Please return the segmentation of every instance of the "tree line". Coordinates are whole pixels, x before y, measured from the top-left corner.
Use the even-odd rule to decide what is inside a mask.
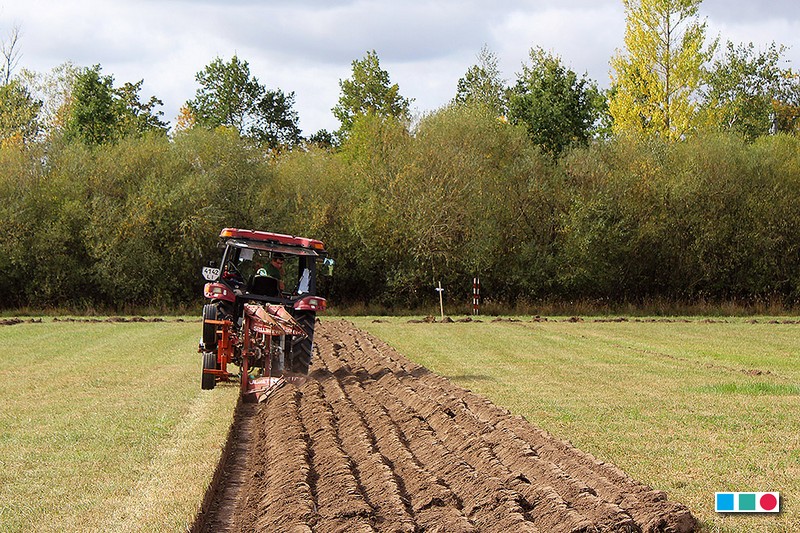
[[[501,303],[545,299],[606,299],[635,302],[652,298],[678,299],[780,298],[794,303],[800,288],[800,143],[795,135],[762,136],[752,143],[730,133],[711,133],[678,143],[622,137],[571,149],[556,160],[531,141],[524,128],[506,124],[481,107],[452,106],[423,118],[412,136],[399,121],[365,115],[356,120],[352,134],[338,152],[317,148],[289,152],[274,160],[230,130],[189,130],[170,140],[162,136],[129,138],[91,150],[77,143],[46,155],[35,150],[0,150],[3,233],[0,237],[0,285],[4,307],[62,305],[176,305],[196,300],[201,291],[200,268],[217,257],[216,240],[220,228],[228,226],[272,229],[324,239],[338,265],[324,289],[336,303],[370,302],[390,307],[416,306],[430,300],[433,285],[441,279],[451,299],[467,302],[473,276],[481,276],[485,295]]]
[[[222,226],[249,227],[324,239],[337,263],[336,274],[322,286],[334,303],[373,303],[387,307],[417,306],[430,300],[433,285],[441,280],[450,299],[468,301],[472,277],[481,276],[485,295],[499,302],[588,299],[638,302],[650,299],[779,299],[793,305],[800,290],[800,161],[797,132],[800,97],[797,74],[782,65],[783,48],[774,44],[765,51],[730,42],[722,53],[706,42],[704,24],[697,19],[699,1],[624,0],[627,15],[626,48],[611,61],[616,80],[608,92],[571,70],[555,55],[535,47],[514,84],[505,87],[494,54],[485,47],[457,84],[452,102],[411,121],[410,99],[403,97],[373,50],[352,64],[352,77],[340,81],[341,96],[333,112],[342,125],[338,131],[301,136],[291,93],[265,88],[240,58],[216,59],[197,75],[198,89],[170,131],[155,97],[140,98],[142,81],[119,86],[98,66],[80,69],[66,65],[43,77],[24,71],[14,76],[16,37],[3,44],[5,84],[0,89],[0,219],[5,224],[0,238],[1,306],[175,306],[197,301],[203,287],[199,269],[217,256],[216,238]],[[653,38],[667,27],[670,39]]]

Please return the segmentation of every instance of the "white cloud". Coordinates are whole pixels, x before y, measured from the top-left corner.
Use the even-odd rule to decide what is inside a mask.
[[[736,22],[747,24],[772,19],[795,20],[800,19],[800,4],[795,0],[704,0],[700,6],[700,14],[721,23]]]
[[[513,80],[520,71],[522,63],[527,63],[529,50],[533,47],[540,47],[559,56],[567,66],[579,74],[585,73],[602,86],[606,86],[608,81],[608,62],[616,48],[621,47],[624,30],[624,16],[621,5],[606,3],[595,3],[590,7],[581,9],[573,8],[550,8],[536,12],[513,12],[508,14],[502,23],[493,28],[494,39],[498,46],[496,53],[500,56],[504,73],[509,80]]]
[[[338,81],[351,75],[351,62],[374,49],[405,97],[414,98],[414,108],[423,113],[443,106],[454,96],[457,79],[473,64],[484,43],[498,56],[503,76],[511,84],[533,45],[555,52],[572,69],[607,87],[610,56],[622,43],[625,20],[621,0],[498,0],[492,3],[476,0],[297,0],[137,0],[29,0],[0,3],[0,35],[17,22],[22,31],[20,66],[44,72],[70,59],[78,66],[101,65],[105,74],[112,74],[118,84],[144,79],[143,98],[154,95],[163,100],[166,120],[174,120],[181,105],[196,94],[195,74],[217,56],[227,60],[234,54],[249,62],[253,74],[268,87],[296,93],[296,106],[304,133],[309,134],[321,128],[333,130],[339,126],[330,111],[340,96]],[[800,63],[800,2],[785,0],[704,0],[700,14],[709,17],[709,35],[722,34],[723,40],[764,44],[774,41],[794,46],[788,54],[796,68]]]
[[[749,23],[733,22],[718,23],[709,20],[709,34],[713,36],[720,35],[720,43],[723,47],[727,41],[744,44],[753,43],[759,50],[764,50],[773,42],[779,45],[783,44],[790,47],[785,52],[786,59],[790,60],[796,71],[800,65],[800,24],[800,20],[772,19],[763,19]]]

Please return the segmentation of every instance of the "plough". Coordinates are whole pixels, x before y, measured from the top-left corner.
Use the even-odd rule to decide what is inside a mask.
[[[243,323],[241,329],[237,329],[231,320],[204,320],[204,325],[209,324],[215,326],[217,338],[217,353],[205,352],[209,359],[209,364],[204,364],[202,379],[227,382],[239,380],[242,396],[245,401],[264,401],[269,394],[287,382],[300,384],[306,379],[304,375],[294,373],[285,369],[285,349],[287,336],[300,341],[308,336],[302,327],[282,306],[263,304],[244,304]],[[239,365],[240,371],[235,374],[228,371],[228,364]],[[213,366],[209,354],[214,355]]]

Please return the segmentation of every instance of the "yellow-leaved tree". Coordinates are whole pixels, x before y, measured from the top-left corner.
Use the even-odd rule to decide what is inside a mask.
[[[698,19],[697,13],[702,0],[623,0],[626,13],[625,51],[618,51],[611,60],[612,74],[612,93],[609,103],[609,112],[613,119],[613,129],[615,133],[632,132],[658,136],[669,139],[679,139],[693,130],[697,112],[695,98],[702,82],[704,66],[711,58],[717,41],[705,48],[706,24]]]

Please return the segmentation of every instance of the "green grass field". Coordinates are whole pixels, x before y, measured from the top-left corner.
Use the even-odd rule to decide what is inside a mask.
[[[353,322],[381,337],[414,360],[505,407],[601,459],[614,462],[636,478],[688,505],[709,531],[800,531],[800,418],[800,324],[749,324],[744,318],[716,324],[694,319],[689,323],[617,323],[518,322],[434,324],[409,324],[407,318],[381,319],[358,318]],[[65,323],[45,319],[45,323],[0,326],[0,400],[0,531],[182,531],[193,518],[221,451],[238,390],[231,386],[204,392],[199,389],[198,322],[126,323]],[[715,491],[773,491],[781,491],[783,512],[778,516],[715,515],[713,505]]]
[[[0,531],[182,531],[192,522],[217,463],[232,418],[238,387],[220,387],[204,394],[199,388],[200,358],[195,351],[200,327],[198,323],[53,323],[46,319],[44,323],[0,326],[0,400],[3,406],[0,416]]]
[[[580,322],[552,321],[536,323],[525,321],[440,324],[412,324],[406,319],[354,319],[355,324],[375,334],[420,364],[476,392],[601,459],[615,463],[638,480],[667,492],[670,498],[687,504],[708,531],[800,531],[800,330],[800,325],[757,323],[735,318],[720,324],[692,318],[690,322]],[[781,491],[782,509],[781,515],[719,515],[714,512],[714,493],[718,491]]]

